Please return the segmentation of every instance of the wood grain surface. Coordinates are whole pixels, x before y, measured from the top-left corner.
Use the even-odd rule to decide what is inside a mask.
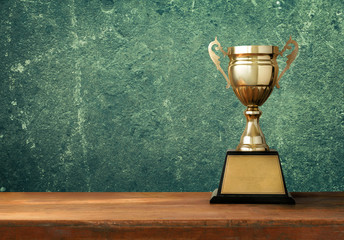
[[[344,192],[322,193],[292,193],[297,205],[245,204],[209,204],[211,193],[162,193],[157,193],[0,193],[0,239],[344,239]]]

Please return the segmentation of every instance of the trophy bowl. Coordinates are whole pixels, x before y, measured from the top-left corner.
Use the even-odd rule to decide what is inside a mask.
[[[267,99],[271,93],[277,81],[278,69],[278,65],[276,60],[279,52],[277,46],[239,46],[229,48],[228,52],[230,58],[230,62],[228,70],[230,82],[236,95],[245,106],[261,106]]]

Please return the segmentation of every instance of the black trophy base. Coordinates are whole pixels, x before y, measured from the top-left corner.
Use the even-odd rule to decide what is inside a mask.
[[[210,203],[247,204],[295,204],[295,201],[288,192],[285,183],[278,152],[273,150],[269,151],[255,152],[248,152],[229,150],[227,152],[219,186],[219,188],[214,191],[211,198]]]
[[[218,189],[215,189],[212,194],[210,201],[211,204],[286,204],[293,205],[295,204],[295,200],[293,198],[289,193],[285,195],[265,194],[244,194],[246,195],[240,194],[218,194]]]

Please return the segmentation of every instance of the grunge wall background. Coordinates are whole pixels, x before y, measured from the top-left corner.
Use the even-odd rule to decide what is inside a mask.
[[[218,184],[227,147],[235,148],[245,127],[244,108],[231,89],[225,89],[226,82],[208,56],[207,45],[217,36],[223,47],[239,45],[276,45],[282,48],[290,35],[300,44],[299,55],[280,82],[281,88],[275,90],[262,108],[261,126],[270,147],[279,151],[289,191],[344,191],[344,185],[344,109],[343,105],[344,93],[344,1],[269,1],[219,1],[180,0],[162,1],[70,0],[56,1],[34,0],[0,0],[0,191],[212,191]],[[280,70],[284,69],[286,58],[279,58]],[[222,65],[225,70],[229,60],[222,59]]]

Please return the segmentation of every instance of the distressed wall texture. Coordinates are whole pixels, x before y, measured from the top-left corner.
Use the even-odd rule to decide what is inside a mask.
[[[217,36],[223,46],[248,45],[278,45],[281,49],[291,34],[300,46],[299,55],[280,82],[281,88],[275,90],[262,108],[261,125],[269,146],[279,151],[287,184],[290,191],[344,191],[344,103],[344,1],[281,0],[189,1],[180,0],[162,1],[67,0],[56,1],[36,0],[0,0],[0,191],[212,191],[219,182],[226,149],[236,147],[245,126],[244,107],[235,96],[232,90],[225,88],[225,81],[208,56],[207,45]],[[280,69],[284,68],[286,58],[279,58]],[[228,59],[222,59],[223,69],[228,63]]]

